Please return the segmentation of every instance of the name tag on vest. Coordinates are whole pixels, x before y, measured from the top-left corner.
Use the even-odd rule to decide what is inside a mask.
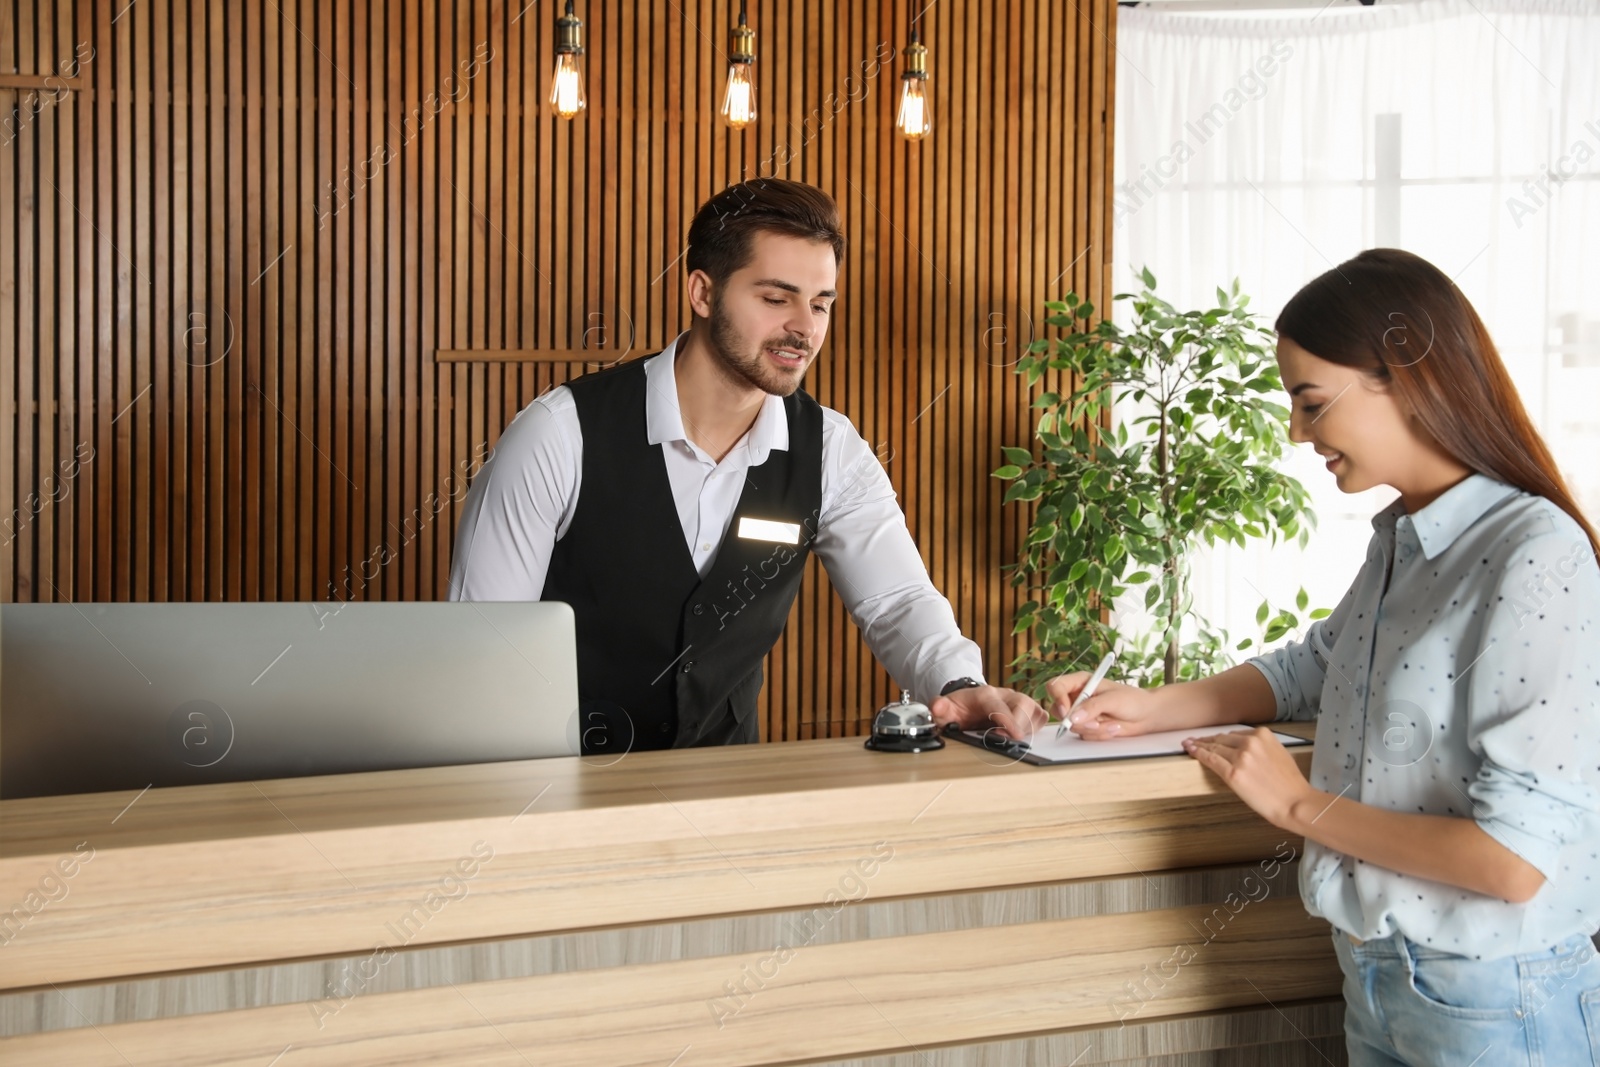
[[[799,544],[800,524],[741,517],[737,533],[740,538],[788,544]]]

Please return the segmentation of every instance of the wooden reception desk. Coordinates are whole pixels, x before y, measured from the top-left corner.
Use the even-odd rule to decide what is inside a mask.
[[[1293,883],[1300,842],[1262,821],[1187,756],[1042,769],[963,745],[913,756],[871,753],[856,739],[535,761],[0,802],[0,809],[0,994],[0,1063],[84,1065],[643,1064],[1055,1064],[1342,1063],[1340,980],[1326,924],[1306,917]]]

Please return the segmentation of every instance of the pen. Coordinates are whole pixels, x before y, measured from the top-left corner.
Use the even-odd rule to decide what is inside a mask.
[[[1084,703],[1094,692],[1107,673],[1115,658],[1114,652],[1108,652],[1101,660],[1091,677],[1067,711],[1063,716],[1055,736],[1059,739],[1069,726],[1071,713]]]

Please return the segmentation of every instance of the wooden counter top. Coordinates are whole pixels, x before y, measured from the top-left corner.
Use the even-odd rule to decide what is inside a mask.
[[[869,753],[857,737],[782,744],[630,754],[620,759],[557,759],[0,802],[0,900],[14,909],[0,989],[367,951],[378,944],[411,946],[820,905],[863,855],[881,857],[870,887],[875,899],[1250,861],[1271,854],[1284,835],[1251,813],[1216,778],[1186,756],[1059,767],[1024,766],[964,744],[913,756]],[[1286,731],[1307,735],[1311,724],[1288,724]],[[1310,748],[1294,753],[1306,767]]]

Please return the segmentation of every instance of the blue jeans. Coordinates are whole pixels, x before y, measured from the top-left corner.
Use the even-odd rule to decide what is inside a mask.
[[[1600,1067],[1600,954],[1586,935],[1576,935],[1551,948],[1498,960],[1478,961],[1432,949],[1398,935],[1357,944],[1337,929],[1332,937],[1344,976],[1345,1026],[1350,1067]]]

